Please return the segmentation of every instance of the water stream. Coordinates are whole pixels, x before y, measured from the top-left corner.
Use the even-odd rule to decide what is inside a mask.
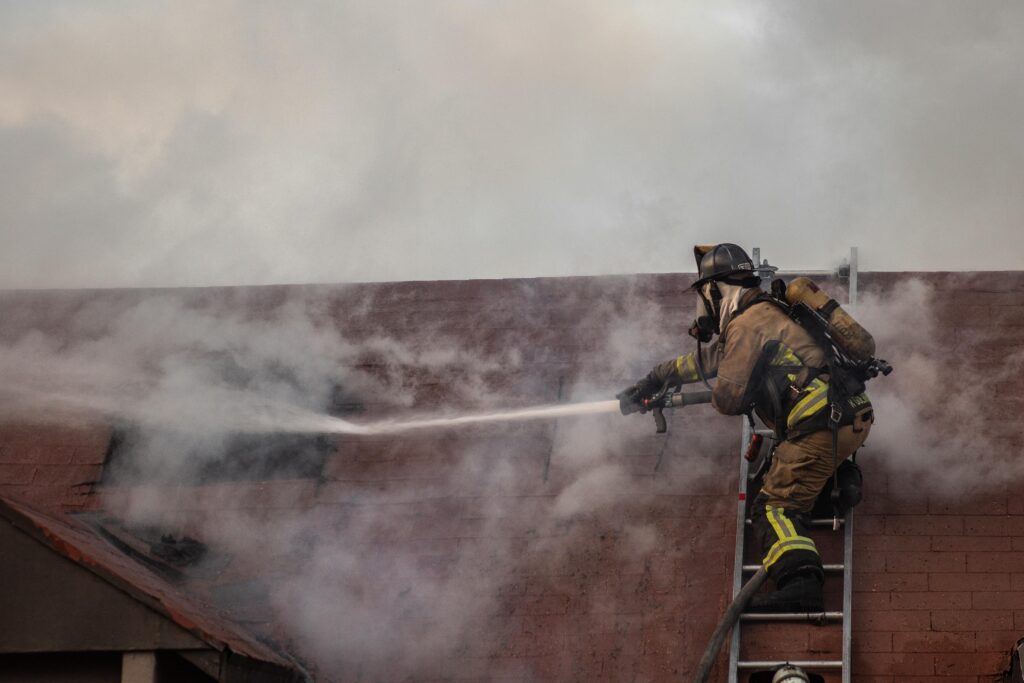
[[[388,434],[421,429],[456,427],[475,424],[501,422],[519,422],[540,419],[613,413],[619,412],[619,402],[615,400],[607,400],[581,403],[549,405],[519,409],[411,419],[386,420],[367,423],[354,422],[330,416],[309,416],[310,424],[304,426],[304,430],[326,433],[341,433],[367,435]]]

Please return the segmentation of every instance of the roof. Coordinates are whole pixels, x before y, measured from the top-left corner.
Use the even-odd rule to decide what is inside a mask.
[[[193,634],[217,650],[228,649],[237,654],[290,669],[296,668],[293,660],[242,630],[226,616],[180,587],[173,586],[152,571],[103,540],[94,529],[71,516],[54,517],[12,500],[0,497],[0,517],[61,555],[87,569]]]
[[[671,416],[669,440],[656,436],[646,417],[593,416],[370,436],[337,435],[317,477],[120,484],[103,478],[113,424],[100,420],[53,424],[24,418],[0,422],[0,513],[71,559],[81,562],[205,639],[257,659],[286,664],[296,655],[327,678],[399,678],[408,674],[561,678],[670,678],[693,667],[728,595],[734,521],[736,430],[728,418],[689,411]],[[35,329],[72,347],[77,339],[102,339],[123,312],[155,299],[220,317],[239,310],[247,321],[270,321],[291,306],[349,343],[345,358],[358,371],[362,421],[436,411],[441,407],[513,407],[607,397],[655,364],[689,347],[686,335],[693,309],[689,273],[642,276],[179,290],[0,292],[0,340],[10,345]],[[946,274],[861,274],[862,288],[913,307],[925,299],[901,296],[910,281],[922,280],[938,292],[933,340],[926,345],[883,333],[879,350],[904,378],[924,347],[931,355],[996,370],[1024,336],[1024,273]],[[896,472],[874,473],[860,533],[871,539],[922,528],[898,550],[931,555],[931,541],[967,524],[959,514],[1007,515],[1009,496],[962,513],[951,503],[910,503],[902,491],[916,487]],[[155,555],[144,524],[201,540],[209,552],[195,563],[172,567]],[[1021,430],[1003,411],[969,424],[1009,443]],[[856,566],[885,582],[888,546],[881,539],[871,558]],[[966,572],[966,546],[950,545],[938,561]],[[917,592],[928,590],[928,572],[906,570]],[[1008,384],[995,389],[1014,406],[1021,392]],[[942,509],[947,531],[926,514]],[[883,514],[904,514],[891,530]],[[317,340],[295,339],[296,348]]]

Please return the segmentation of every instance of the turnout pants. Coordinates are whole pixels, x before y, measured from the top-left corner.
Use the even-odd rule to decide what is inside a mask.
[[[832,432],[825,430],[811,433],[791,441],[784,441],[776,447],[772,463],[764,478],[760,493],[754,501],[751,512],[753,530],[761,547],[763,564],[777,585],[783,585],[796,573],[811,572],[823,578],[821,558],[814,542],[807,534],[810,512],[837,464],[851,455],[863,444],[869,433],[873,419],[872,410],[866,409],[857,415],[853,423],[838,429],[838,451],[834,459],[832,449]]]

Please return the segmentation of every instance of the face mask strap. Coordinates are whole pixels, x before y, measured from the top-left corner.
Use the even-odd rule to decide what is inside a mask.
[[[716,283],[713,281],[709,283],[709,289],[711,297],[709,310],[711,310],[711,314],[715,321],[715,332],[719,333],[719,323],[721,312],[721,304],[723,296]],[[705,301],[706,305],[708,305],[707,299]]]

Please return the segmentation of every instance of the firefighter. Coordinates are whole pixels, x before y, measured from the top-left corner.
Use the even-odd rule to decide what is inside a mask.
[[[698,339],[697,351],[655,366],[649,374],[618,395],[625,413],[660,392],[666,383],[677,385],[718,379],[711,392],[711,403],[721,414],[749,416],[752,410],[776,433],[777,445],[760,491],[751,506],[753,528],[762,551],[764,565],[777,590],[753,596],[747,610],[759,612],[822,612],[822,588],[824,577],[821,559],[814,542],[807,534],[810,511],[838,463],[850,456],[865,442],[873,422],[872,407],[865,393],[830,401],[828,364],[825,350],[760,288],[760,279],[749,256],[738,245],[725,243],[711,247],[695,246],[699,277],[691,287],[698,295],[697,318],[690,333]]]

